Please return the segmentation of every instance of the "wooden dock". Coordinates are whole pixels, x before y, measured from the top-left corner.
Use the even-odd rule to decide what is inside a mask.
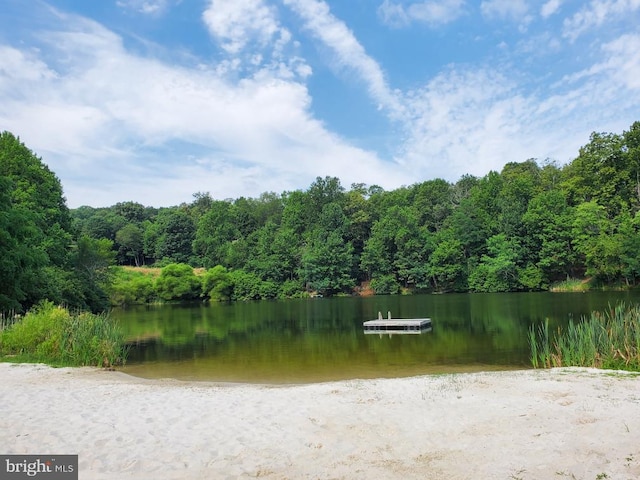
[[[431,330],[432,323],[430,318],[400,319],[393,319],[389,311],[387,319],[383,319],[381,313],[379,313],[378,319],[363,322],[364,332],[366,334],[382,333],[393,334],[419,334]]]

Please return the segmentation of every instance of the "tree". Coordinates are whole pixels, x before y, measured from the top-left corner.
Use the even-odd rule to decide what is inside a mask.
[[[121,216],[129,223],[139,224],[148,218],[145,207],[143,205],[136,202],[129,201],[127,202],[121,202],[114,205],[112,209],[115,214]]]
[[[31,213],[23,209],[14,208],[10,199],[11,181],[6,177],[0,177],[0,313],[11,311],[22,311],[22,302],[26,299],[30,281],[40,265],[45,264],[45,253],[38,250],[32,251],[28,246],[29,238],[37,232]]]
[[[188,263],[192,260],[193,254],[192,248],[196,230],[195,225],[191,217],[183,209],[168,209],[159,214],[156,222],[157,228],[155,232],[156,237],[155,248],[154,250],[156,259],[168,263]]]
[[[504,292],[516,290],[520,288],[518,266],[519,247],[518,242],[514,239],[509,239],[503,234],[497,234],[487,240],[487,254],[483,255],[479,264],[470,272],[469,279],[469,286],[471,290],[478,292]]]
[[[302,256],[301,277],[308,287],[319,292],[324,295],[333,295],[339,292],[350,290],[355,284],[352,274],[353,264],[353,247],[344,237],[348,229],[348,223],[340,205],[334,202],[324,206],[316,229],[312,232],[310,244],[305,248]]]
[[[630,158],[625,152],[626,148],[623,139],[620,135],[595,132],[591,134],[590,143],[580,148],[579,156],[564,168],[562,188],[566,191],[571,205],[575,206],[579,204],[594,201],[605,208],[608,216],[612,218],[629,205],[630,198],[635,200],[635,188],[637,184],[637,165],[629,164]]]
[[[594,201],[588,201],[577,206],[572,228],[573,240],[576,252],[580,254],[586,268],[586,275],[605,276],[610,277],[617,262],[610,258],[615,249],[611,236],[614,227],[607,217],[606,209]]]
[[[5,306],[10,304],[18,310],[26,309],[43,299],[59,297],[60,292],[70,292],[66,288],[71,272],[68,263],[68,256],[72,242],[71,227],[71,218],[63,196],[60,181],[37,156],[8,131],[0,134],[0,175],[4,194],[0,202],[0,211],[4,211],[4,218],[0,223],[5,223],[7,229],[2,239],[7,256],[4,261],[4,268],[13,273],[9,278],[5,278],[7,290],[2,292]],[[75,306],[74,298],[61,298],[69,301],[70,306]]]
[[[558,190],[548,190],[540,193],[530,201],[527,210],[522,219],[524,227],[523,246],[524,263],[534,266],[540,270],[540,285],[527,284],[531,288],[547,287],[552,282],[562,280],[572,273],[576,260],[576,256],[572,244],[573,236],[572,232],[573,214],[563,194]]]
[[[129,223],[116,232],[116,241],[124,252],[126,256],[133,259],[135,266],[139,266],[143,263],[144,237],[143,231],[137,224]]]
[[[436,291],[444,292],[447,291],[463,291],[466,287],[466,260],[464,256],[464,249],[462,243],[453,236],[450,230],[444,230],[436,237],[434,250],[430,256],[427,268],[428,274]]]
[[[436,232],[443,228],[444,220],[451,215],[453,207],[453,201],[452,197],[453,193],[452,186],[446,181],[442,179],[435,179],[418,184],[413,187],[413,199],[412,204],[417,213],[417,219],[420,225],[425,227],[431,232]]]
[[[500,175],[502,182],[502,187],[499,196],[499,203],[500,211],[498,219],[499,223],[499,231],[511,237],[522,237],[524,233],[523,228],[522,218],[527,210],[530,200],[541,191],[540,180],[540,169],[534,159],[519,163],[512,162],[505,165]]]
[[[111,282],[109,267],[115,263],[115,253],[113,249],[113,242],[108,239],[94,239],[83,235],[77,241],[71,255],[71,261],[80,282],[76,287],[82,307],[95,312],[106,310],[109,306],[108,296],[106,292]]]
[[[231,242],[239,237],[239,232],[236,226],[233,222],[233,218],[231,210],[232,206],[229,202],[221,201],[214,201],[209,209],[202,217],[198,223],[193,244],[193,250],[200,258],[200,263],[207,267],[211,267],[217,265],[221,265],[225,266],[229,264],[229,249]]]
[[[620,240],[621,248],[620,260],[622,267],[622,274],[627,284],[635,283],[640,276],[640,257],[637,252],[640,252],[640,211],[633,217],[627,213],[623,213],[619,219],[618,235]]]

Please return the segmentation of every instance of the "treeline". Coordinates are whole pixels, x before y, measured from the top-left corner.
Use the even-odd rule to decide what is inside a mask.
[[[485,292],[541,290],[568,278],[591,277],[600,282],[635,285],[640,277],[640,121],[621,134],[594,133],[575,159],[565,166],[532,160],[505,165],[501,172],[490,172],[482,178],[466,175],[453,184],[438,178],[389,191],[357,183],[346,189],[337,178],[319,177],[304,191],[265,193],[256,198],[216,200],[208,193],[196,193],[191,203],[159,209],[128,201],[106,208],[82,207],[68,211],[59,181],[37,157],[8,132],[0,136],[0,263],[0,310],[26,308],[42,298],[97,310],[116,292],[108,264],[166,267],[175,263],[204,268],[199,295],[218,299],[274,298],[315,292],[324,295],[348,294],[367,284],[378,294],[394,294],[405,290],[435,292]]]
[[[592,277],[601,282],[635,285],[640,275],[640,216],[640,121],[621,134],[594,133],[572,162],[561,167],[554,163],[531,160],[508,164],[499,172],[491,172],[481,178],[466,175],[454,184],[437,178],[387,192],[377,186],[355,184],[346,190],[337,178],[317,178],[306,191],[264,193],[257,198],[215,200],[207,193],[195,193],[193,202],[169,208],[156,209],[129,202],[102,209],[83,207],[72,211],[73,225],[78,234],[95,240],[106,239],[113,243],[118,264],[163,266],[178,263],[215,270],[216,281],[207,283],[204,295],[219,298],[269,298],[316,291],[324,296],[350,292],[367,281],[376,294],[395,294],[404,289],[441,292],[487,292],[541,290],[568,278]]]

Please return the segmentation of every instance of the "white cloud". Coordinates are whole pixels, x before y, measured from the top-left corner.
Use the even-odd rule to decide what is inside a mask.
[[[275,7],[266,4],[264,0],[209,0],[209,4],[202,16],[209,33],[219,44],[229,57],[217,66],[218,73],[240,75],[248,73],[252,74],[269,69],[271,73],[286,79],[305,78],[311,74],[311,68],[303,59],[294,54],[298,43],[293,41],[289,30],[281,25],[278,19],[278,13]]]
[[[640,0],[591,0],[589,4],[576,13],[570,18],[565,19],[563,26],[563,36],[573,41],[583,33],[592,28],[596,28],[613,19],[629,15],[640,9]]]
[[[529,9],[526,0],[483,0],[480,7],[482,15],[490,19],[496,18],[503,19],[509,19],[519,21],[523,21],[527,16]]]
[[[382,21],[387,25],[395,27],[403,27],[409,24],[411,20],[403,5],[387,0],[385,0],[378,8],[377,12]]]
[[[130,51],[119,35],[90,20],[54,12],[47,31],[39,29],[34,42],[25,33],[13,45],[0,45],[0,126],[17,134],[61,177],[71,207],[83,204],[108,205],[131,199],[150,205],[168,205],[190,200],[193,192],[210,191],[215,198],[254,196],[268,190],[279,192],[308,186],[317,176],[334,175],[346,185],[358,181],[390,188],[436,177],[454,181],[464,174],[485,175],[490,169],[500,170],[505,162],[551,157],[563,162],[575,156],[592,130],[620,132],[636,119],[640,98],[640,34],[621,35],[589,50],[590,65],[550,86],[517,63],[555,38],[544,31],[523,38],[515,49],[504,49],[504,62],[463,66],[453,63],[410,92],[398,92],[389,85],[382,65],[372,58],[345,23],[331,13],[326,3],[318,0],[283,0],[302,22],[301,35],[309,33],[333,54],[330,60],[367,87],[366,92],[394,122],[399,133],[388,147],[395,152],[395,162],[384,161],[374,152],[354,146],[312,115],[312,93],[304,82],[311,73],[310,64],[296,56],[296,42],[281,23],[273,7],[259,13],[261,3],[254,3],[257,21],[249,27],[250,40],[244,41],[230,25],[242,23],[243,4],[230,13],[233,23],[213,28],[221,44],[232,46],[217,64],[200,58],[192,69]]]
[[[487,67],[476,69],[453,67],[439,74],[423,87],[407,94],[406,104],[411,107],[412,120],[406,122],[406,140],[398,154],[399,162],[422,178],[440,177],[453,181],[466,173],[482,176],[492,169],[499,171],[506,162],[523,161],[528,158],[552,158],[564,163],[575,157],[580,146],[586,144],[591,131],[621,132],[637,119],[637,107],[640,102],[640,40],[639,34],[625,34],[603,45],[599,61],[583,71],[566,77],[548,90],[542,89],[526,94],[516,74]]]
[[[548,0],[541,8],[540,14],[543,18],[547,18],[556,13],[559,9],[561,5],[563,0]]]
[[[115,3],[121,8],[131,10],[144,14],[151,15],[156,15],[165,12],[168,7],[169,1],[167,0],[119,0]]]
[[[209,5],[203,14],[203,18],[212,36],[218,40],[224,50],[231,54],[238,54],[249,42],[256,41],[263,46],[270,43],[276,34],[286,35],[280,26],[273,8],[269,7],[261,0],[210,0]]]
[[[403,5],[386,0],[378,7],[378,13],[385,23],[392,26],[404,26],[413,21],[426,24],[433,27],[446,24],[454,21],[464,14],[465,0],[434,0],[411,3],[406,9]]]
[[[364,48],[358,41],[351,30],[340,20],[331,14],[329,7],[323,0],[284,0],[285,4],[291,7],[303,20],[307,29],[334,52],[341,65],[355,72],[359,79],[367,85],[369,94],[381,108],[385,109],[394,119],[403,114],[404,107],[398,100],[397,94],[388,86],[384,71],[376,61],[367,54]]]
[[[601,83],[604,79],[609,87],[609,95],[615,97],[618,89],[623,88],[636,93],[636,98],[640,98],[640,57],[638,53],[640,49],[640,34],[625,34],[605,44],[601,48],[605,57],[599,62],[580,72],[565,76],[563,81],[573,84],[583,81],[593,82],[597,79]],[[597,94],[600,100],[608,92],[604,90]]]
[[[281,191],[310,184],[316,176],[334,175],[346,182],[363,182],[390,185],[406,183],[400,174],[373,153],[350,145],[328,130],[310,115],[311,98],[305,86],[297,81],[280,78],[269,69],[260,70],[251,76],[232,83],[213,68],[193,69],[173,66],[127,52],[119,37],[93,21],[64,15],[60,31],[39,34],[41,52],[30,53],[11,47],[3,47],[0,53],[12,70],[0,69],[0,124],[21,137],[61,177],[70,206],[110,204],[131,199],[133,194],[142,203],[154,205],[176,204],[188,200],[195,191],[209,191],[218,198],[258,195],[266,190]]]
[[[421,177],[425,176],[429,178],[436,176],[454,180],[467,173],[482,176],[492,169],[498,169],[507,161],[521,161],[531,156],[530,145],[522,138],[527,136],[524,129],[530,109],[529,101],[524,98],[514,89],[515,85],[504,76],[491,70],[458,70],[452,69],[437,76],[421,89],[411,92],[406,102],[412,106],[413,119],[407,123],[409,139],[401,155],[408,167],[414,170]]]

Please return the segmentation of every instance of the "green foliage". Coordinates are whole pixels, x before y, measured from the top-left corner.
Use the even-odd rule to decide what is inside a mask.
[[[166,210],[159,214],[156,224],[158,227],[156,231],[154,254],[155,259],[171,263],[187,263],[191,261],[193,256],[192,245],[195,238],[195,225],[191,217],[183,210]]]
[[[226,268],[220,265],[217,265],[206,272],[203,278],[203,294],[208,297],[213,301],[227,301],[231,299],[233,292],[233,283],[230,275]]]
[[[232,206],[230,202],[215,201],[200,220],[195,234],[195,238],[193,243],[194,253],[199,256],[201,263],[206,267],[211,267],[217,265],[228,265],[228,260],[229,248],[233,240],[239,238],[239,231],[233,221]]]
[[[159,298],[166,301],[184,301],[196,299],[200,297],[202,289],[201,279],[197,277],[192,267],[186,264],[170,264],[163,268],[159,276],[156,281],[156,290]]]
[[[68,212],[59,180],[43,163],[14,136],[6,132],[0,135],[0,309],[22,311],[45,298],[73,307],[98,311],[107,307],[107,290],[116,304],[145,301],[192,299],[202,296],[214,300],[263,298],[303,295],[313,290],[326,295],[351,294],[356,284],[372,279],[378,293],[395,292],[398,285],[404,291],[504,291],[545,289],[567,278],[591,277],[600,283],[634,287],[640,278],[640,122],[635,122],[628,131],[618,134],[594,133],[572,162],[564,166],[533,160],[507,163],[502,170],[477,178],[467,174],[454,184],[438,178],[386,192],[381,187],[354,183],[347,192],[336,177],[319,177],[304,191],[264,193],[257,198],[214,200],[209,193],[196,193],[191,204],[158,209],[127,201],[107,208],[82,207]],[[215,270],[201,294],[194,273],[166,274],[151,288],[147,277],[112,280],[110,264],[155,266],[190,265]]]
[[[263,288],[263,282],[260,277],[254,274],[240,270],[236,270],[228,274],[233,286],[231,298],[234,300],[239,300],[244,301],[261,299],[264,291]]]
[[[437,244],[429,258],[428,267],[428,271],[435,290],[440,292],[449,291],[460,291],[464,289],[466,278],[466,262],[463,245],[459,240],[453,238],[450,231],[446,231],[436,239]]]
[[[397,281],[393,275],[381,275],[380,277],[376,277],[371,280],[371,287],[376,294],[382,295],[395,294],[399,294],[401,290],[400,284]]]
[[[131,258],[136,266],[140,266],[142,262],[143,249],[144,245],[144,234],[142,229],[137,225],[132,223],[128,223],[116,232],[115,240],[121,247],[125,256]]]
[[[355,284],[352,274],[354,264],[353,247],[350,243],[345,241],[345,236],[348,229],[348,221],[341,208],[337,203],[329,203],[324,206],[316,228],[313,233],[310,243],[304,251],[302,256],[301,277],[309,289],[317,291],[323,295],[333,295],[340,292],[350,291]]]
[[[3,132],[0,136],[0,264],[0,312],[8,310],[23,311],[45,298],[56,298],[73,307],[84,307],[83,294],[77,295],[75,291],[80,279],[74,277],[74,270],[69,261],[70,248],[72,244],[71,219],[62,194],[62,187],[58,179],[41,160],[11,133]]]
[[[155,300],[157,297],[155,286],[155,278],[150,274],[135,270],[119,267],[115,269],[113,281],[109,289],[109,297],[111,304],[120,306],[149,303]]]
[[[536,331],[532,326],[529,332],[529,341],[532,351],[532,363],[535,368],[541,365],[545,367],[578,366],[619,369],[635,371],[640,371],[640,306],[621,303],[603,312],[594,312],[587,318],[583,318],[576,324],[571,319],[566,330],[558,329],[554,337],[549,333],[548,321]]]
[[[0,333],[0,352],[4,355],[13,355],[14,360],[40,362],[56,365],[89,366],[110,366],[124,363],[126,355],[123,335],[109,315],[105,314],[97,315],[86,313],[73,314],[67,309],[55,306],[52,302],[45,302],[29,311],[24,317]]]
[[[519,246],[515,240],[509,239],[503,234],[498,234],[487,240],[487,254],[482,256],[480,263],[472,269],[469,278],[469,287],[472,291],[481,292],[504,292],[520,289],[519,277],[519,273],[517,264],[519,251]]]

